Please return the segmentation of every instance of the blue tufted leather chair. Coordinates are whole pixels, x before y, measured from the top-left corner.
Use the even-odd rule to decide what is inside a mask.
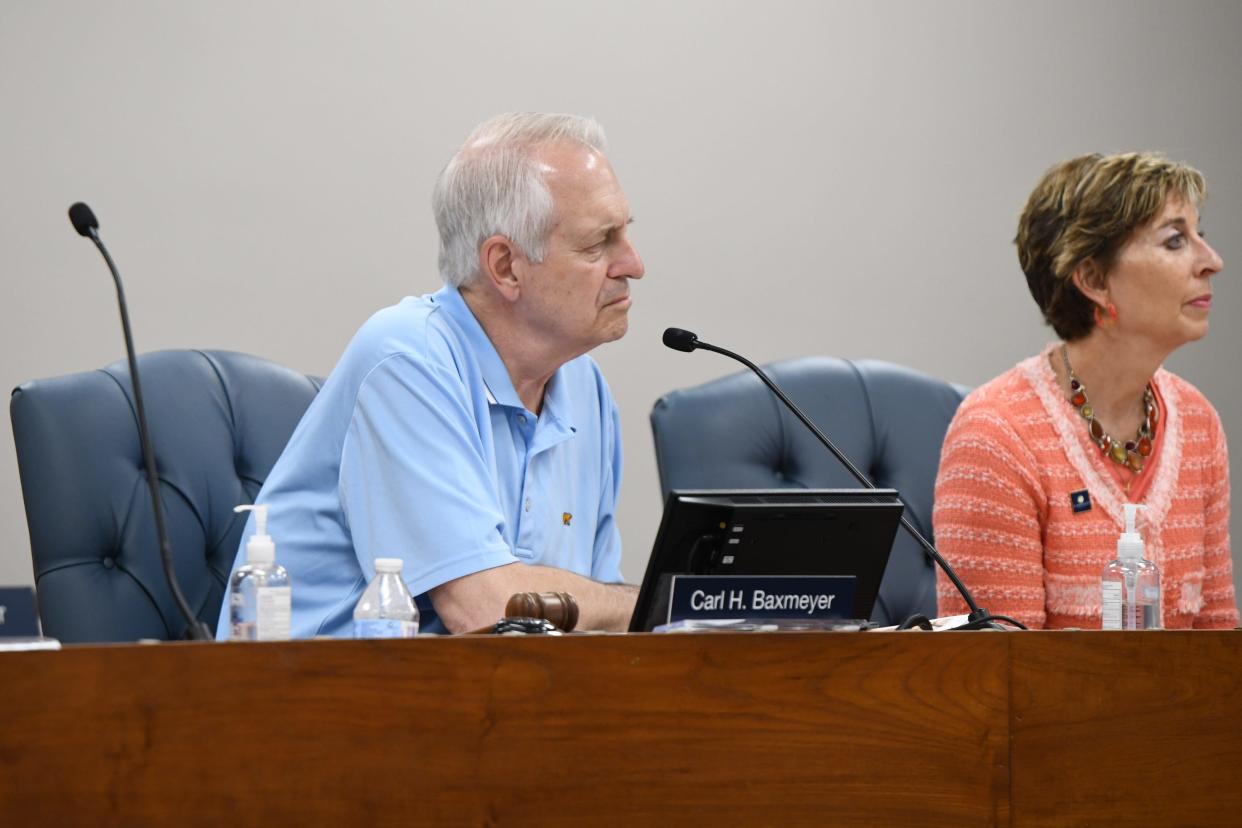
[[[950,421],[968,389],[937,380],[907,368],[879,361],[810,357],[778,362],[764,368],[782,389],[879,488],[896,488],[908,506],[907,517],[930,540],[932,503],[941,445]],[[662,490],[705,488],[860,488],[851,475],[751,372],[744,371],[689,389],[671,392],[656,401],[651,418]],[[935,573],[931,559],[904,530],[899,530],[871,619],[880,624],[898,623],[913,613],[936,614]]]
[[[181,639],[186,627],[165,583],[141,452],[127,364],[123,360],[100,370],[29,382],[14,390],[10,407],[29,531],[43,632],[64,642],[132,641],[143,638]],[[139,364],[177,576],[192,610],[213,630],[245,520],[232,512],[234,505],[251,502],[322,382],[254,356],[220,351],[176,350],[141,355]]]

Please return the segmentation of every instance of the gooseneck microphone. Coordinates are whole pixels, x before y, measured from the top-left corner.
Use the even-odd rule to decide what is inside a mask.
[[[777,385],[765,372],[752,362],[739,354],[702,341],[693,333],[683,329],[669,327],[663,334],[663,344],[672,349],[688,353],[698,349],[715,352],[737,361],[749,368],[861,484],[870,490],[878,487],[855,466],[851,460],[843,453]],[[994,616],[978,606],[969,591],[949,564],[932,544],[914,527],[903,513],[900,519],[901,526],[912,536],[943,571],[966,602],[970,611],[967,623],[954,629],[975,629],[995,626],[993,620],[1002,620],[1024,629],[1021,624],[1005,616]],[[903,510],[908,508],[898,494]]]
[[[111,257],[98,235],[98,222],[91,208],[83,202],[72,204],[68,212],[71,223],[79,234],[92,240],[101,253],[115,282],[137,416],[142,450],[166,580],[175,602],[187,625],[186,637],[196,640],[213,640],[212,636],[204,624],[195,617],[177,581],[173,566],[171,543],[167,532],[162,502],[158,492],[159,480],[145,409],[122,281]]]

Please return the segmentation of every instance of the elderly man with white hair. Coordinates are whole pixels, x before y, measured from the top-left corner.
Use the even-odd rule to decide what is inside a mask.
[[[419,604],[423,631],[460,632],[483,627],[501,616],[510,594],[523,591],[570,591],[580,603],[580,628],[625,629],[634,604],[635,588],[620,583],[620,540],[615,518],[622,454],[617,408],[599,369],[586,352],[627,332],[631,279],[642,278],[644,266],[628,235],[630,208],[604,152],[604,133],[594,120],[569,115],[511,114],[496,117],[478,126],[439,176],[432,201],[440,236],[441,290],[380,310],[360,328],[303,418],[255,501],[269,505],[269,531],[293,583],[293,636],[350,635],[353,609],[382,556],[404,559],[403,576]],[[228,603],[219,621],[218,638],[229,637]]]

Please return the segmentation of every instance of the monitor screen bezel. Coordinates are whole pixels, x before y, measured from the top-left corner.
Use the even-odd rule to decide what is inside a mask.
[[[753,515],[760,512],[790,510],[800,517],[823,515],[826,522],[846,509],[874,517],[873,534],[888,539],[886,543],[877,541],[877,548],[858,550],[846,556],[833,556],[832,566],[811,574],[853,575],[857,578],[855,614],[865,619],[869,616],[875,601],[904,507],[896,491],[892,489],[696,489],[670,491],[629,625],[629,632],[646,632],[662,621],[651,617],[652,610],[661,603],[659,594],[661,579],[667,584],[666,575],[703,573],[685,573],[689,550],[677,540],[686,533],[677,530],[701,518],[704,510],[728,510]],[[788,568],[775,564],[773,569],[788,574]],[[763,554],[782,555],[781,550],[764,550]]]

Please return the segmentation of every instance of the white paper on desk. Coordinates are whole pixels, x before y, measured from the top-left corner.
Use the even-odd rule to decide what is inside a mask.
[[[41,650],[59,650],[62,646],[56,638],[34,637],[16,638],[0,638],[0,652],[28,651]]]
[[[931,619],[932,631],[936,632],[950,630],[968,622],[968,615],[963,614]],[[870,631],[874,632],[897,631],[897,625],[875,628]]]

